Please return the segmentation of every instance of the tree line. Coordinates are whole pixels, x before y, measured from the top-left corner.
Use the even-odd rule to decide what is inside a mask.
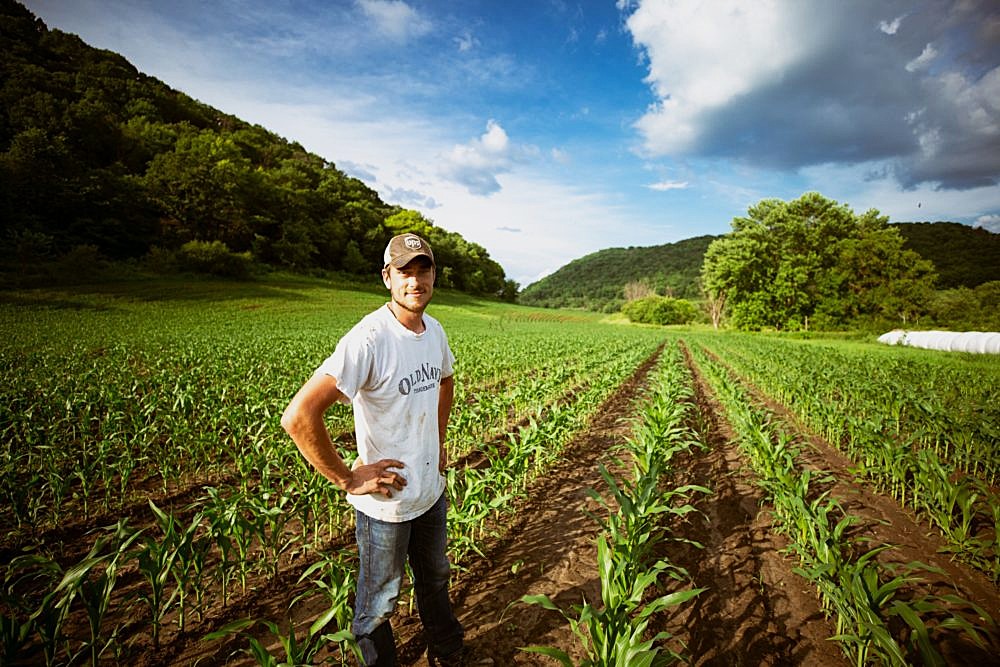
[[[956,223],[891,223],[875,209],[857,215],[847,206],[812,191],[791,202],[768,198],[750,207],[746,215],[735,218],[727,235],[697,237],[673,244],[644,248],[611,248],[583,257],[524,289],[521,301],[549,307],[578,307],[622,313],[632,321],[655,324],[679,324],[702,321],[749,330],[778,330],[785,331],[834,329],[939,328],[958,330],[1000,330],[1000,235]]]
[[[77,36],[49,28],[15,0],[0,0],[0,47],[5,55],[0,66],[0,232],[9,249],[3,260],[17,265],[87,249],[112,259],[139,258],[151,252],[178,252],[189,243],[250,258],[253,262],[300,271],[327,270],[369,275],[381,268],[381,253],[392,234],[408,230],[425,234],[434,247],[439,266],[439,284],[472,293],[515,298],[517,286],[483,247],[438,227],[417,212],[384,203],[373,189],[297,144],[195,100],[142,73],[117,53],[90,47]]]
[[[948,263],[949,279],[942,285],[935,264],[910,248],[936,232],[919,225],[916,243],[909,243],[900,230],[874,208],[858,215],[845,205],[811,191],[792,201],[765,199],[750,207],[746,215],[732,219],[732,232],[712,240],[705,251],[699,280],[705,317],[717,328],[724,323],[743,330],[875,330],[900,327],[913,329],[937,327],[963,330],[1000,329],[1000,280],[989,280],[999,266],[970,268],[970,275],[958,276]],[[665,297],[648,297],[626,304],[622,311],[635,321],[649,321],[654,304],[659,308],[661,323],[691,322],[696,318],[692,308],[686,317],[675,300]],[[990,243],[995,235],[983,230],[964,229]],[[947,236],[957,238],[960,225],[956,225]],[[974,287],[964,286],[962,280],[974,279]]]

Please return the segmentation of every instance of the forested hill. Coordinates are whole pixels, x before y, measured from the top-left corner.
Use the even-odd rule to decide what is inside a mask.
[[[641,281],[659,293],[690,299],[699,299],[698,279],[705,251],[715,236],[700,236],[674,243],[648,247],[612,248],[599,251],[573,261],[551,274],[525,288],[519,299],[521,303],[551,307],[579,307],[595,310],[616,311],[623,302],[625,285]],[[974,287],[986,282],[1000,280],[1000,234],[954,222],[904,222],[893,224],[905,240],[905,245],[933,263],[938,274],[937,288]]]
[[[1000,234],[992,233],[982,228],[975,228],[955,222],[920,222],[916,223],[900,223],[896,225],[906,241],[905,245],[933,263],[938,274],[937,288],[944,289],[963,287],[975,287],[986,282],[1000,280]]]
[[[617,310],[623,302],[625,285],[634,282],[643,282],[659,293],[681,298],[696,298],[698,294],[697,280],[705,252],[710,242],[717,237],[705,235],[659,246],[605,249],[572,261],[555,272],[526,287],[519,298],[520,303],[550,307],[581,307],[593,310]]]
[[[471,292],[512,296],[512,284],[483,248],[433,225],[417,213],[387,204],[372,189],[296,143],[199,102],[142,73],[117,53],[93,48],[74,35],[51,29],[15,0],[0,1],[0,231],[6,252],[0,253],[0,262],[8,271],[85,247],[114,259],[142,257],[153,248],[170,253],[193,241],[224,243],[232,253],[249,253],[251,261],[300,270],[327,269],[370,275],[381,267],[381,253],[393,233],[418,230],[429,236],[438,260],[440,284]]]

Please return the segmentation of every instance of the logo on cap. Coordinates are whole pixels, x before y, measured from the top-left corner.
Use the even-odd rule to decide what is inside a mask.
[[[420,239],[416,237],[407,237],[404,242],[407,248],[411,250],[416,250],[421,248],[422,246]]]

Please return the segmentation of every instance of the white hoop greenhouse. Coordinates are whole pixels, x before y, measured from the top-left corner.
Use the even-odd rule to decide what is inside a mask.
[[[964,332],[942,331],[916,331],[894,330],[884,334],[877,339],[881,343],[895,345],[903,345],[927,349],[992,354],[1000,354],[1000,333],[971,331]]]

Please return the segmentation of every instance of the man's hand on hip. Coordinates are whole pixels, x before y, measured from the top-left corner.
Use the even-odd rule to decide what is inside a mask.
[[[383,459],[374,463],[362,465],[353,470],[351,478],[344,486],[344,490],[353,495],[376,494],[392,497],[394,491],[400,491],[407,483],[406,479],[398,473],[387,469],[390,468],[403,468],[404,464],[400,461],[392,459]]]

